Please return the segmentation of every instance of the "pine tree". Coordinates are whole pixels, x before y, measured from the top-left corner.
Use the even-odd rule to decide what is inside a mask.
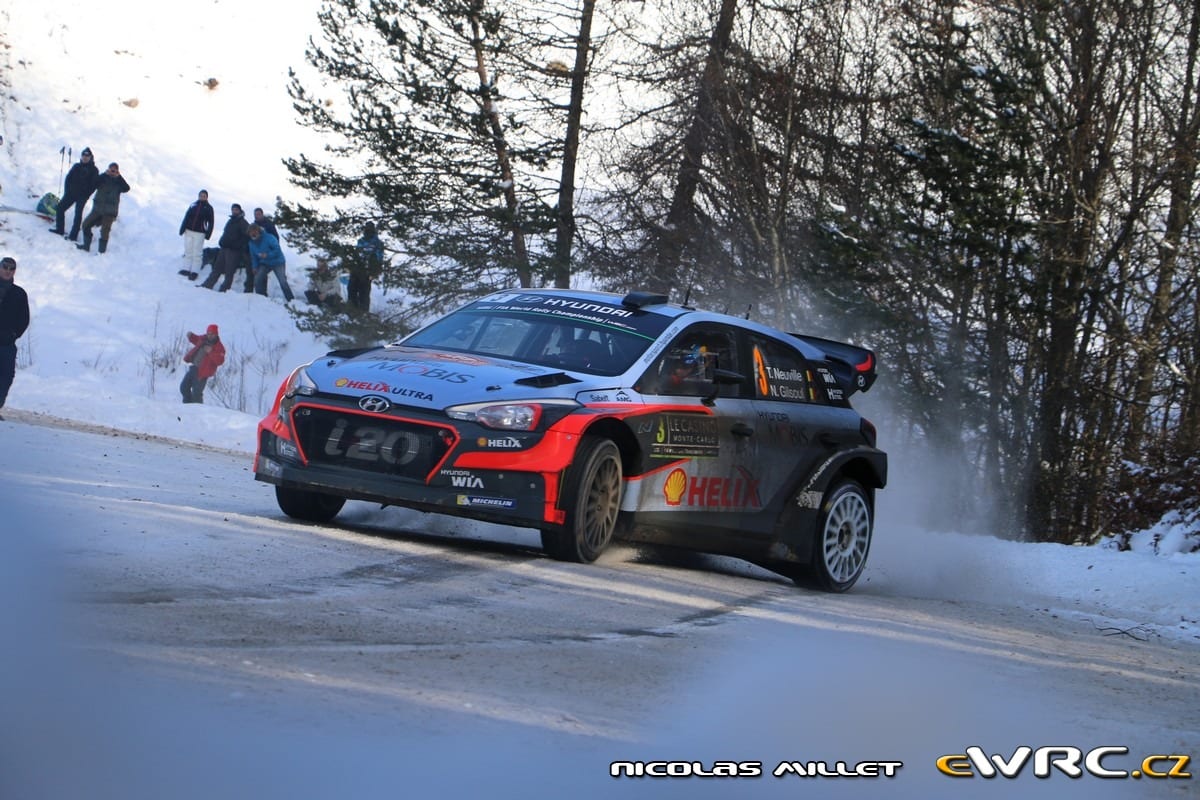
[[[563,41],[539,35],[547,22],[498,0],[331,0],[320,10],[321,41],[311,40],[306,57],[322,81],[291,72],[290,92],[302,124],[327,136],[321,157],[302,154],[285,160],[294,184],[305,191],[309,200],[281,203],[277,216],[300,249],[324,251],[347,267],[356,264],[355,243],[366,221],[375,221],[388,253],[379,284],[404,290],[414,303],[384,316],[394,325],[502,287],[541,285],[569,273],[558,211],[560,185],[553,173],[571,139],[563,133],[570,104],[559,101],[564,75],[547,53],[570,53],[587,40],[569,36]],[[576,70],[569,76],[582,87],[583,74]],[[329,87],[318,93],[309,85]]]
[[[888,227],[895,232],[883,263],[891,265],[889,280],[877,282],[879,299],[896,313],[895,349],[901,383],[913,417],[950,468],[951,481],[986,483],[1001,497],[1020,498],[1027,472],[999,458],[999,451],[1019,451],[1024,443],[1003,440],[1001,431],[1021,429],[1000,417],[1019,411],[1021,370],[1013,364],[1010,350],[1019,306],[1030,304],[1029,264],[1033,231],[1023,204],[1030,187],[1031,87],[1007,69],[1013,65],[991,50],[992,45],[963,12],[959,0],[945,0],[907,9],[908,24],[897,31],[897,41],[908,65],[903,114],[908,129],[891,145],[902,170]],[[980,505],[962,488],[948,490],[943,512],[957,518]],[[988,457],[975,460],[973,477],[970,451],[985,450]],[[1020,512],[1019,501],[1005,510],[1009,517]],[[1016,388],[1018,399],[1004,400]]]

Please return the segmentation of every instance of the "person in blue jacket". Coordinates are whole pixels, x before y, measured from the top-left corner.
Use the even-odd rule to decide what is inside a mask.
[[[53,233],[59,234],[72,241],[76,241],[80,231],[84,210],[88,200],[96,189],[99,177],[99,171],[95,165],[92,151],[86,146],[80,154],[80,159],[68,172],[65,179],[63,196],[57,207],[55,225],[48,230]],[[65,215],[68,208],[74,207],[73,223],[69,233],[65,233]]]
[[[365,312],[370,310],[370,296],[372,281],[380,276],[382,271],[384,254],[384,245],[377,233],[376,226],[372,221],[364,224],[363,235],[357,240],[355,257],[346,261],[349,273],[348,294],[348,303],[353,307]]]
[[[266,232],[257,224],[251,224],[247,231],[250,240],[249,247],[251,266],[254,276],[254,288],[256,293],[266,296],[268,275],[273,272],[278,280],[286,302],[291,302],[294,296],[286,278],[285,259],[277,238]]]

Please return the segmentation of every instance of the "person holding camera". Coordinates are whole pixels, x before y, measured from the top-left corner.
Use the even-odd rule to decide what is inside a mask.
[[[219,338],[219,330],[217,324],[209,324],[203,337],[188,331],[187,338],[193,346],[184,356],[184,362],[190,365],[181,383],[180,388],[184,403],[203,403],[203,393],[208,380],[224,362],[226,353],[225,348]]]
[[[101,225],[98,253],[105,253],[112,225],[118,215],[120,195],[129,191],[131,187],[120,173],[118,163],[109,163],[107,170],[99,176],[90,212],[83,222],[83,243],[76,246],[81,250],[89,251],[93,236],[92,229],[97,225]]]

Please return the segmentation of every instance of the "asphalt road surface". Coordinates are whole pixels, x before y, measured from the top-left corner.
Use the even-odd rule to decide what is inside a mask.
[[[1016,779],[949,778],[934,767],[938,758],[975,746],[1008,759],[1019,746],[1128,747],[1130,753],[1106,756],[1104,766],[1131,769],[1149,754],[1200,754],[1200,648],[1184,643],[1100,636],[1094,627],[1030,609],[893,596],[867,584],[841,597],[800,590],[770,573],[731,559],[619,547],[592,566],[563,564],[543,557],[536,533],[351,502],[332,526],[297,524],[278,512],[271,487],[253,481],[248,457],[167,442],[30,423],[11,418],[0,426],[0,653],[0,798],[253,798],[461,796],[516,797],[1198,797],[1200,779],[1036,778],[1031,761]],[[676,771],[711,771],[721,763],[760,764],[759,777],[611,778],[612,761],[679,761]],[[902,763],[894,778],[773,776],[779,762]]]

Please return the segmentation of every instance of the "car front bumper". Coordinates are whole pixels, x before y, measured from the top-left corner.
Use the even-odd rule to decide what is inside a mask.
[[[259,450],[255,460],[255,479],[284,488],[317,492],[341,497],[520,526],[542,527],[555,522],[547,505],[547,477],[544,473],[509,470],[443,470],[436,479],[450,485],[436,485],[416,479],[319,463],[303,463],[292,444],[268,431],[260,431]]]

